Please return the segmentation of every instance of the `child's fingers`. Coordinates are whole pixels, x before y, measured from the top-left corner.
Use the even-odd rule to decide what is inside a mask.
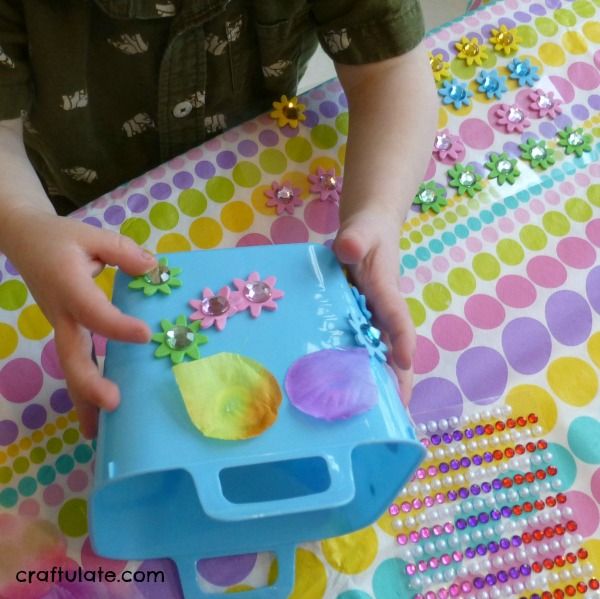
[[[127,237],[113,232],[94,229],[92,236],[90,249],[94,257],[106,264],[117,266],[125,272],[133,276],[143,274],[155,267],[157,263],[156,259],[151,253],[137,245],[134,241]]]

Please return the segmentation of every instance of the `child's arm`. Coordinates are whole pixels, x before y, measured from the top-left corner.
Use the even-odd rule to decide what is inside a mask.
[[[422,44],[402,56],[371,64],[355,65],[336,64],[338,75],[348,99],[350,123],[344,171],[343,193],[340,210],[341,224],[334,246],[339,259],[350,266],[352,276],[366,297],[378,324],[386,334],[391,345],[391,359],[400,378],[403,401],[409,402],[412,375],[411,364],[415,346],[415,333],[408,309],[399,289],[399,242],[401,226],[426,169],[431,154],[437,121],[437,104],[435,90],[425,49]]]
[[[145,323],[122,313],[109,302],[91,278],[100,273],[105,264],[117,265],[132,276],[141,274],[156,266],[155,259],[129,239],[112,232],[104,231],[77,221],[57,216],[24,152],[21,119],[0,121],[0,249],[18,269],[35,299],[54,328],[56,346],[71,397],[77,409],[83,434],[89,437],[96,435],[97,407],[113,410],[119,402],[118,389],[113,383],[101,377],[92,357],[91,330],[113,339],[130,342],[148,342],[151,333]]]

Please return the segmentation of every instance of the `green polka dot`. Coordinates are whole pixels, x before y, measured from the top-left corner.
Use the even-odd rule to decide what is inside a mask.
[[[56,473],[54,469],[49,465],[43,465],[39,470],[37,475],[37,479],[39,483],[46,486],[54,482],[56,477]]]
[[[418,244],[422,242],[423,238],[422,234],[418,231],[414,230],[409,235],[410,240],[414,243]]]
[[[5,466],[1,467],[0,468],[0,484],[5,484],[9,483],[12,477],[12,473],[11,469]]]
[[[75,460],[79,463],[85,463],[89,462],[92,457],[93,452],[90,446],[81,444],[83,445],[78,445],[75,449],[74,454]]]
[[[44,461],[47,454],[45,450],[41,447],[36,447],[31,450],[29,457],[32,463],[40,464]]]
[[[320,124],[322,125],[316,125],[311,131],[311,140],[315,146],[321,149],[329,149],[335,146],[338,140],[338,135],[332,127],[328,125]]]
[[[49,453],[54,454],[56,454],[60,452],[62,448],[63,444],[61,440],[57,438],[52,438],[47,442],[46,447]]]
[[[435,232],[433,228],[430,224],[425,224],[421,229],[422,233],[427,236],[432,236],[434,233]]]
[[[22,478],[18,485],[18,490],[21,495],[28,497],[32,495],[36,492],[37,488],[37,483],[33,477],[30,476]]]
[[[577,21],[575,14],[571,10],[560,8],[562,9],[557,9],[554,13],[554,18],[557,22],[566,27],[571,27],[575,25]]]
[[[87,523],[87,502],[82,499],[68,499],[62,506],[58,515],[58,523],[61,531],[66,535],[70,537],[80,537],[87,533],[88,528]]]
[[[493,255],[483,252],[476,255],[473,259],[472,266],[477,276],[484,280],[489,281],[496,279],[500,273],[500,265],[497,259]]]
[[[16,473],[21,474],[25,473],[29,468],[29,462],[26,457],[20,456],[15,459],[13,463],[13,468]]]
[[[446,226],[444,221],[441,218],[437,217],[432,221],[433,226],[438,230],[443,230]]]
[[[571,6],[575,13],[579,16],[583,18],[588,18],[593,17],[596,11],[593,5],[587,0],[575,0]]]
[[[17,310],[23,306],[27,298],[28,293],[25,284],[18,280],[10,280],[0,284],[0,308],[7,310]]]
[[[549,211],[544,214],[542,221],[545,230],[552,235],[557,236],[564,236],[570,231],[570,225],[568,219],[563,214],[556,211]]]
[[[428,283],[423,289],[423,299],[426,305],[433,310],[438,311],[442,311],[447,310],[451,303],[451,295],[449,290],[442,283]]]
[[[459,295],[467,296],[472,294],[476,287],[476,280],[472,273],[467,269],[458,267],[451,270],[448,276],[448,283],[452,291]]]
[[[518,35],[521,39],[520,46],[526,48],[531,48],[536,45],[538,40],[538,36],[534,28],[528,25],[519,25],[516,29]]]
[[[349,128],[349,112],[344,112],[339,114],[336,118],[335,125],[337,130],[343,135],[347,136]]]
[[[464,80],[469,80],[473,78],[478,67],[475,65],[468,66],[464,60],[458,58],[454,58],[450,63],[450,68],[452,73],[457,77]]]
[[[524,258],[524,251],[521,245],[517,242],[511,239],[505,239],[498,242],[496,249],[498,256],[505,264],[513,266],[521,263]]]
[[[457,206],[456,209],[456,214],[461,217],[466,217],[469,213],[469,211],[467,207],[461,204],[462,205]]]
[[[589,200],[595,207],[600,207],[600,184],[593,184],[588,187],[586,194]]]
[[[457,220],[457,216],[454,212],[450,211],[444,215],[445,220],[450,224],[454,224]]]
[[[541,34],[547,37],[551,37],[555,35],[558,29],[556,22],[551,19],[547,17],[539,17],[535,19],[535,23],[536,27]]]
[[[400,239],[400,241],[399,246],[401,250],[406,251],[410,248],[412,244],[411,243],[406,237],[404,237]]]
[[[583,199],[574,197],[569,199],[565,204],[565,210],[571,219],[577,222],[587,222],[592,216],[592,210],[589,204]]]
[[[209,198],[215,202],[222,203],[229,201],[233,197],[235,188],[232,182],[227,178],[220,176],[214,176],[206,183],[206,192]],[[237,183],[234,173],[234,179]]]
[[[173,229],[177,224],[179,220],[179,214],[177,208],[170,203],[166,202],[159,202],[154,205],[150,211],[149,216],[150,221],[157,229],[166,230]]]
[[[61,455],[56,461],[55,467],[58,473],[63,474],[68,474],[74,467],[75,463],[73,459],[70,455]]]
[[[261,152],[259,156],[259,162],[264,171],[271,174],[281,174],[287,169],[287,160],[284,154],[279,149],[270,148]]]
[[[288,140],[285,146],[285,150],[288,158],[296,162],[304,162],[310,159],[312,155],[312,147],[308,140],[303,137],[298,136]]]
[[[120,233],[130,238],[140,245],[144,244],[150,236],[151,230],[150,225],[142,218],[133,217],[125,220],[120,227]]]
[[[259,184],[262,176],[259,167],[248,161],[240,161],[234,168],[232,172],[232,176],[235,182],[241,187],[252,188]]]
[[[426,312],[425,308],[422,303],[418,300],[409,296],[406,300],[413,323],[415,327],[420,326],[425,321],[426,317]]]
[[[178,199],[178,204],[180,209],[185,216],[195,217],[201,215],[206,210],[207,204],[207,199],[203,193],[196,189],[186,189],[179,194]]]
[[[79,433],[76,429],[72,428],[66,429],[62,436],[65,443],[69,444],[73,444],[76,443],[79,439]]]
[[[11,508],[16,504],[18,497],[16,490],[11,488],[5,488],[0,493],[0,506],[7,508]]]
[[[532,251],[539,251],[545,248],[547,244],[547,237],[544,231],[539,227],[535,225],[525,225],[519,235],[521,241],[526,248]]]

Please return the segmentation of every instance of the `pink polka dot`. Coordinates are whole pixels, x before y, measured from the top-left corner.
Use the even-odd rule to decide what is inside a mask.
[[[309,202],[306,206],[304,213],[304,219],[309,228],[318,233],[323,234],[329,234],[335,232],[339,227],[339,210],[337,204],[332,202],[316,199]]]
[[[598,178],[600,177],[600,164],[595,163],[591,165],[590,164],[589,171],[590,173],[593,177]]]
[[[459,351],[464,349],[469,346],[473,338],[473,334],[471,328],[467,322],[461,318],[455,315],[442,315],[437,318],[433,324],[432,329],[432,336],[437,345],[448,351]]]
[[[435,270],[440,273],[443,273],[447,271],[449,267],[449,262],[445,257],[441,256],[435,256],[432,261],[432,265]]]
[[[459,133],[462,140],[465,144],[475,149],[487,149],[493,144],[494,138],[494,133],[490,126],[482,120],[477,118],[464,119],[459,128]]]
[[[599,50],[595,52],[593,57],[594,63],[599,69],[600,67],[600,50]]]
[[[598,503],[600,503],[600,468],[598,468],[592,476],[591,481],[591,488],[592,494]]]
[[[479,22],[478,19],[475,18],[471,16],[469,17],[468,17],[463,21],[470,27],[475,27],[477,26]]]
[[[553,205],[557,205],[560,201],[560,195],[554,190],[549,190],[544,193],[544,198],[548,204]]]
[[[459,263],[464,261],[466,255],[464,251],[461,247],[455,246],[450,249],[449,254],[452,259],[454,261]]]
[[[110,197],[113,199],[119,199],[123,198],[126,194],[127,190],[127,186],[122,186],[117,188],[110,193]]]
[[[549,78],[552,83],[561,97],[564,103],[569,103],[575,98],[575,93],[573,87],[567,80],[562,77],[556,76],[550,76]]]
[[[491,6],[491,11],[496,15],[503,15],[504,13],[504,9],[498,4]]]
[[[17,358],[7,362],[4,367],[0,370],[0,393],[9,401],[15,403],[24,403],[29,401],[35,397],[42,388],[43,380],[43,372],[36,362],[27,358]]]
[[[133,180],[129,183],[129,187],[134,188],[141,188],[145,186],[146,184],[146,178],[144,177],[140,177]]]
[[[412,279],[406,276],[401,276],[399,283],[400,291],[405,294],[412,293],[415,287],[414,283]]]
[[[598,247],[600,247],[600,219],[594,219],[587,224],[585,231],[588,238],[592,243]]]
[[[28,517],[38,517],[40,510],[40,505],[35,499],[29,498],[21,502],[18,509],[20,515]]]
[[[97,357],[102,357],[106,355],[106,350],[107,338],[97,334],[93,334],[93,338],[94,348]]]
[[[468,298],[464,308],[465,316],[472,325],[482,329],[490,330],[497,327],[505,320],[505,309],[496,299],[488,295],[482,294],[477,294]]]
[[[577,532],[585,538],[594,534],[600,522],[600,515],[598,507],[594,500],[586,494],[580,491],[573,490],[566,493],[568,499],[566,504],[572,509],[574,514],[586,515],[577,519],[578,527]]]
[[[242,247],[264,245],[271,245],[272,241],[267,237],[261,234],[255,233],[251,233],[244,236],[236,243],[236,247]]]
[[[303,243],[309,240],[309,232],[302,220],[292,216],[281,216],[274,221],[270,230],[270,234],[272,239],[275,244],[290,243]]]
[[[424,180],[428,180],[433,178],[435,174],[436,170],[436,166],[435,162],[433,158],[430,158],[424,177]]]
[[[535,288],[528,279],[517,275],[505,275],[499,279],[496,285],[496,293],[499,299],[506,305],[516,308],[524,308],[530,306],[536,299],[537,293]]]
[[[435,45],[435,42],[433,38],[429,37],[428,37],[426,38],[425,39],[425,44],[426,48],[431,50]]]
[[[80,469],[72,470],[67,479],[67,484],[70,490],[74,492],[80,492],[86,489],[89,481],[89,478],[86,472]]]
[[[223,139],[229,143],[233,143],[237,141],[239,137],[239,133],[234,128],[233,130],[229,130],[224,133],[223,134]]]
[[[46,505],[53,507],[58,505],[62,503],[64,499],[64,493],[63,488],[59,485],[55,483],[50,485],[46,487],[43,493],[43,498]]]
[[[424,284],[429,282],[432,277],[432,272],[428,267],[424,266],[420,266],[416,269],[415,274],[417,281]]]
[[[446,41],[451,38],[450,37],[450,32],[444,28],[440,30],[437,34],[437,38],[441,41]]]
[[[45,372],[50,376],[56,379],[64,379],[64,374],[58,358],[54,337],[43,348],[41,356],[41,364]]]
[[[512,232],[514,228],[514,224],[512,220],[507,217],[502,217],[498,222],[499,227],[502,232],[506,233],[510,233]]]
[[[166,172],[166,170],[163,166],[159,166],[148,173],[148,175],[151,179],[155,180],[159,180],[163,178]]]
[[[424,336],[417,335],[416,342],[416,348],[413,360],[413,368],[415,374],[425,374],[430,372],[438,365],[440,356],[437,348],[433,342]]]
[[[583,239],[575,237],[569,237],[561,240],[557,246],[557,254],[560,260],[565,264],[574,268],[582,269],[591,267],[595,263],[596,253],[593,247],[590,243]]]
[[[517,208],[514,213],[515,217],[515,218],[519,223],[524,224],[530,221],[530,216],[528,212],[523,208]]]
[[[198,160],[203,157],[204,153],[202,149],[200,148],[194,148],[186,152],[186,157],[190,159],[191,160]]]
[[[530,201],[529,205],[532,212],[537,215],[543,214],[545,210],[544,204],[537,198],[535,198]]]
[[[324,91],[320,89],[315,89],[317,90],[313,90],[310,94],[311,98],[315,99],[316,100],[322,100],[326,98],[326,95]]]
[[[465,28],[462,24],[458,23],[454,24],[450,27],[450,28],[452,32],[453,33],[457,35],[462,35],[465,30]]]
[[[567,195],[571,195],[575,193],[575,187],[571,182],[567,181],[565,181],[559,185],[559,189],[562,194]]]
[[[469,237],[466,241],[466,246],[469,251],[475,253],[477,253],[481,251],[483,246],[481,240],[475,237]]]
[[[220,149],[222,144],[220,139],[219,137],[215,137],[206,142],[205,142],[204,146],[211,151],[216,151]]]
[[[559,261],[552,257],[546,256],[537,256],[528,261],[527,268],[527,273],[529,278],[536,284],[545,288],[555,288],[561,286],[565,281],[567,277],[567,273],[565,268]]]
[[[110,570],[114,571],[118,574],[120,574],[128,562],[124,560],[113,560],[105,558],[99,556],[93,551],[89,537],[86,537],[81,550],[81,562],[83,567],[89,570],[96,570],[101,566],[105,571]]]
[[[600,84],[600,75],[597,69],[585,62],[575,62],[568,67],[567,72],[570,81],[577,87],[584,90],[589,90],[596,89]]]
[[[590,178],[584,173],[577,173],[575,176],[575,181],[577,185],[583,188],[586,188],[590,183]]]
[[[489,227],[485,227],[482,231],[482,236],[485,241],[490,243],[494,243],[497,242],[498,238],[498,234],[495,228],[488,226]]]

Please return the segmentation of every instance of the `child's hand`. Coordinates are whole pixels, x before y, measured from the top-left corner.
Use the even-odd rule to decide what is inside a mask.
[[[71,397],[78,413],[82,432],[88,439],[96,435],[98,408],[113,410],[119,403],[119,391],[115,384],[101,377],[92,357],[91,331],[112,339],[128,342],[147,343],[152,335],[147,325],[138,319],[125,315],[112,305],[92,279],[102,271],[106,264],[118,266],[130,275],[141,275],[156,266],[155,259],[128,238],[72,220],[44,213],[28,212],[23,219],[13,222],[11,229],[21,240],[13,241],[11,259],[23,277],[35,299],[54,328],[56,347]]]
[[[400,291],[399,284],[399,223],[388,214],[378,212],[373,209],[365,209],[360,212],[348,215],[342,223],[333,247],[338,259],[349,267],[350,275],[361,293],[366,296],[368,306],[372,310],[374,322],[383,332],[388,349],[388,361],[398,376],[402,403],[409,404],[412,385],[412,360],[415,349],[416,335],[407,305]]]

